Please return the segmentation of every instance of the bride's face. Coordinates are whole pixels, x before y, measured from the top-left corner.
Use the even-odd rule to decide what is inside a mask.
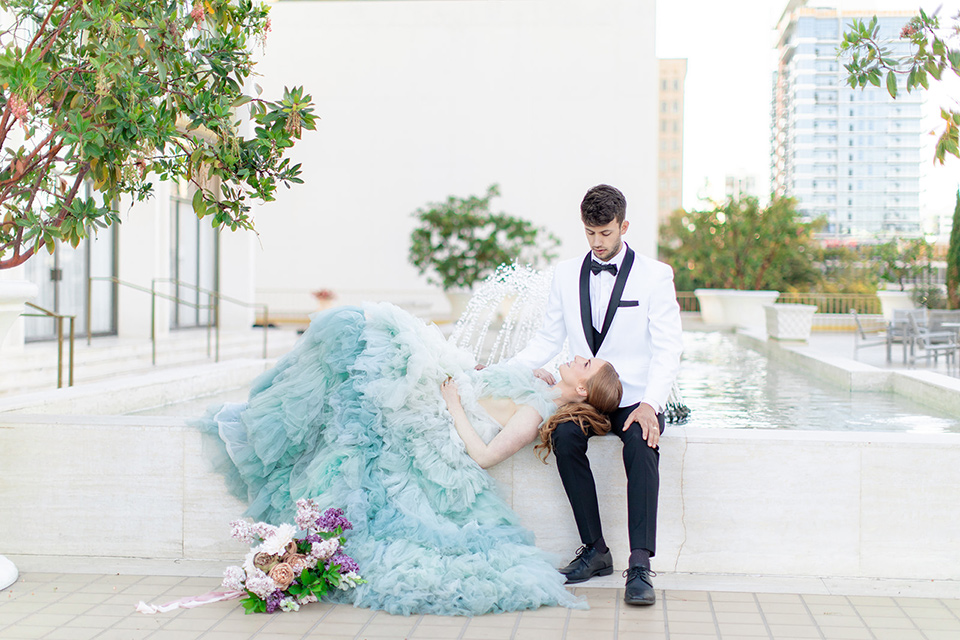
[[[574,359],[559,366],[559,372],[561,380],[574,387],[578,387],[584,385],[586,381],[608,362],[596,357],[588,359],[576,355]]]

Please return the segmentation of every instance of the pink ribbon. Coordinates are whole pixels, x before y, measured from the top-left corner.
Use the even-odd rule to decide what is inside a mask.
[[[141,613],[148,614],[165,613],[180,608],[189,609],[216,602],[225,601],[240,598],[247,594],[245,591],[235,591],[217,592],[216,591],[196,596],[191,596],[183,598],[160,605],[150,605],[142,601],[136,606],[136,610]]]

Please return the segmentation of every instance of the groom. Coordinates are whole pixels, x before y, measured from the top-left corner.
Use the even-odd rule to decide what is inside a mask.
[[[535,369],[546,364],[559,353],[568,338],[571,355],[602,358],[612,363],[619,373],[623,387],[621,407],[611,415],[612,432],[621,439],[627,480],[628,524],[631,550],[624,599],[627,604],[650,605],[655,602],[649,559],[654,556],[659,482],[659,439],[663,429],[666,401],[679,367],[682,344],[680,315],[670,266],[637,254],[621,241],[628,228],[625,197],[619,190],[606,184],[591,188],[581,202],[581,217],[591,251],[584,258],[565,261],[556,267],[541,330],[511,361]],[[558,424],[553,436],[553,446],[562,483],[572,507],[583,546],[569,565],[562,569],[569,584],[612,573],[613,560],[602,533],[595,483],[586,454],[589,437],[574,422]],[[537,375],[553,385],[553,376],[540,369]]]

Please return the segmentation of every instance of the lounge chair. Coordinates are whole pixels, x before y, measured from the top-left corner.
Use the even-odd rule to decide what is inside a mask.
[[[854,355],[855,359],[860,349],[873,346],[887,345],[887,362],[891,360],[891,343],[889,339],[889,332],[882,327],[871,328],[870,330],[865,329],[859,315],[855,309],[850,309],[849,313],[853,316],[856,328],[855,333]]]

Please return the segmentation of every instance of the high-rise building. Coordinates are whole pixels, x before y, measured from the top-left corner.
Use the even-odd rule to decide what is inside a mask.
[[[659,59],[659,137],[658,204],[658,223],[664,223],[672,212],[681,207],[683,183],[683,132],[684,86],[687,64],[687,59]]]
[[[877,14],[881,40],[893,41],[889,46],[896,56],[907,54],[908,42],[898,40],[899,32],[911,16],[911,12],[840,9],[828,0],[790,0],[778,23],[778,67],[773,80],[772,185],[776,195],[796,197],[799,214],[810,220],[823,216],[828,222],[822,234],[827,238],[862,241],[922,235],[921,204],[921,172],[923,92],[901,92],[895,101],[883,87],[852,88],[846,83],[847,72],[836,52],[844,33],[855,18],[868,19]]]

